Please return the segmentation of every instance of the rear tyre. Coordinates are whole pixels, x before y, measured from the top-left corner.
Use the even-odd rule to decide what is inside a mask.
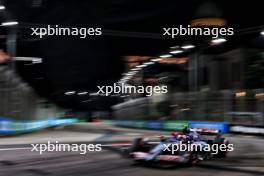
[[[193,166],[194,166],[200,161],[198,155],[199,154],[195,152],[191,152],[188,160],[187,165],[192,167]]]

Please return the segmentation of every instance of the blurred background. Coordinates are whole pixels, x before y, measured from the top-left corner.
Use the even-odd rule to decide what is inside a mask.
[[[20,172],[26,175],[56,175],[67,174],[71,175],[100,174],[128,175],[133,174],[162,174],[173,175],[175,171],[160,170],[155,173],[152,169],[144,168],[134,171],[135,167],[121,160],[108,166],[111,160],[120,158],[108,151],[104,154],[90,154],[91,161],[71,154],[57,154],[40,157],[23,150],[6,150],[8,145],[17,148],[30,143],[56,139],[67,142],[76,141],[80,142],[113,140],[112,138],[129,140],[134,137],[155,132],[137,131],[141,129],[175,131],[194,124],[201,128],[218,129],[230,136],[239,148],[228,161],[210,170],[211,165],[198,168],[179,170],[180,174],[190,175],[194,173],[204,175],[223,169],[219,174],[225,173],[237,175],[264,175],[262,162],[264,157],[263,147],[264,121],[264,40],[263,7],[260,1],[244,1],[238,2],[211,0],[159,1],[115,0],[111,1],[33,0],[0,0],[0,136],[0,164],[4,165],[3,170],[0,174],[6,175]],[[46,36],[41,38],[31,35],[31,28],[46,27],[49,25],[60,25],[60,27],[98,27],[102,28],[103,36],[88,36],[84,39],[73,36]],[[211,36],[178,36],[174,39],[163,35],[163,28],[179,27],[179,25],[197,27],[234,28],[234,36],[220,36],[214,40]],[[144,94],[112,94],[108,96],[97,94],[98,86],[112,85],[116,83],[125,83],[137,86],[168,86],[168,94],[158,94],[148,97]],[[234,163],[238,163],[238,168],[250,167],[250,170],[239,170]],[[27,159],[21,161],[16,158],[21,155]],[[37,159],[41,161],[37,166],[33,164]],[[72,166],[71,172],[65,168],[65,166]],[[250,150],[247,156],[242,155]],[[116,125],[123,127],[121,131]],[[61,168],[57,162],[62,162]],[[93,162],[87,168],[88,162]],[[13,170],[8,167],[18,168]]]

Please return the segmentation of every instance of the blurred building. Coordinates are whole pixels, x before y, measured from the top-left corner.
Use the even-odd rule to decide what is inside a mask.
[[[188,62],[182,65],[182,71],[176,69],[176,67],[170,71],[168,68],[164,69],[159,68],[157,72],[153,72],[149,70],[145,71],[143,76],[145,81],[144,75],[160,78],[166,78],[162,81],[156,81],[154,85],[165,84],[169,86],[169,93],[165,95],[155,95],[151,97],[146,97],[128,99],[124,102],[113,107],[116,118],[127,119],[165,119],[208,121],[227,121],[234,124],[263,125],[264,102],[263,61],[264,60],[262,51],[257,49],[243,48],[238,48],[215,54],[203,53],[199,51],[193,53],[188,56]],[[165,64],[160,62],[159,66],[161,67]],[[238,113],[240,117],[236,117]]]
[[[65,116],[64,115],[64,111],[60,108],[51,103],[37,95],[33,89],[25,82],[13,71],[10,69],[6,63],[4,65],[3,62],[0,66],[0,117],[5,117],[14,119],[19,120],[42,119],[61,117]]]

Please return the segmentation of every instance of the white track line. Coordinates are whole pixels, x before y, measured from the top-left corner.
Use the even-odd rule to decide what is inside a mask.
[[[22,148],[0,148],[0,151],[6,151],[19,150],[24,150],[33,149],[30,147],[26,147]]]

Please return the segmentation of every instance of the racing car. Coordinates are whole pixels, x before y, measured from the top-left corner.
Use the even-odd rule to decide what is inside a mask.
[[[177,151],[171,152],[173,151],[172,147],[180,142],[178,141],[176,142],[171,140],[171,138],[167,138],[163,136],[161,136],[158,141],[151,141],[144,137],[140,138],[136,138],[133,142],[131,146],[128,150],[128,156],[138,163],[154,162],[158,163],[183,164],[191,166],[195,165],[199,162],[203,160],[207,160],[216,157],[227,157],[227,151],[219,151],[215,154],[210,151],[193,151],[187,150],[181,151]],[[220,144],[227,145],[230,143],[219,134],[215,134],[217,135],[212,138],[208,137],[207,138],[203,137],[201,140],[202,143],[212,147],[213,144],[222,145]],[[187,138],[185,133],[177,133],[177,137],[182,137],[181,139],[183,143],[193,144],[196,142]],[[166,146],[167,150],[163,150]]]

